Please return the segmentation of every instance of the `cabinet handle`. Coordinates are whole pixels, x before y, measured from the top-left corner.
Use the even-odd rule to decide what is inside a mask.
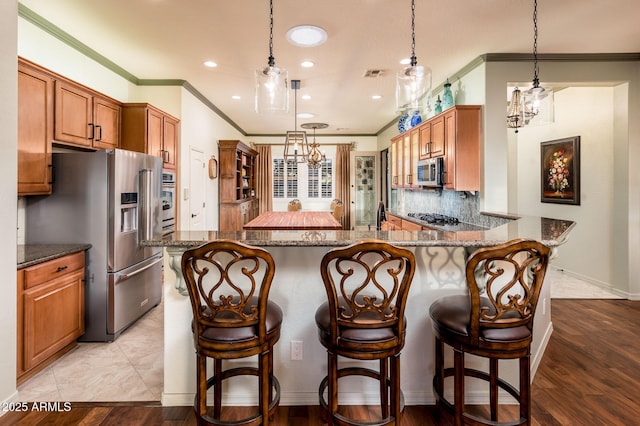
[[[88,137],[89,140],[93,140],[95,136],[95,128],[93,123],[88,123],[88,127],[89,125],[91,128],[91,133],[90,137]]]
[[[99,125],[94,126],[97,128],[99,132],[98,133],[99,135],[97,139],[95,140],[97,141],[101,141],[102,139],[102,127],[103,126]]]
[[[162,154],[163,162],[165,163],[169,163],[170,158],[170,154],[169,151],[165,150],[161,150]]]
[[[69,267],[67,266],[60,266],[57,268],[57,272],[60,272],[65,270]]]

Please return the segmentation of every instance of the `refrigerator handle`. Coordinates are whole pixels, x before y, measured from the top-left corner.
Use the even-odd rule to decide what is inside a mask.
[[[143,272],[148,269],[163,261],[163,257],[159,257],[151,263],[133,272],[127,274],[123,274],[116,276],[115,284],[119,284],[118,283],[129,279],[138,274]]]
[[[139,183],[141,204],[141,213],[138,218],[140,218],[138,240],[140,241],[153,239],[153,217],[152,219],[154,199],[153,201],[153,169],[142,169],[139,173]]]

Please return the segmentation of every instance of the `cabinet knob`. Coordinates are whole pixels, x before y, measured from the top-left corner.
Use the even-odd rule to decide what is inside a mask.
[[[67,266],[60,266],[57,268],[57,272],[60,272],[65,270],[69,267]]]

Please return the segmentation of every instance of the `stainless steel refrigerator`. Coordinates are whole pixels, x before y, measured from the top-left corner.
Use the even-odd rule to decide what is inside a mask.
[[[85,333],[79,340],[86,341],[113,341],[129,326],[149,310],[160,303],[162,295],[162,249],[155,247],[140,247],[140,240],[162,239],[162,223],[161,188],[162,166],[160,158],[140,153],[116,149],[96,152],[66,152],[53,154],[53,194],[48,196],[27,197],[25,240],[27,244],[56,243],[91,243],[86,259],[87,274],[85,284]]]

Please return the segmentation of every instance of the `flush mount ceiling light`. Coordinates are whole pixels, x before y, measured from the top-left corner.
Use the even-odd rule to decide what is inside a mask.
[[[326,157],[324,153],[320,151],[319,146],[320,146],[316,141],[316,129],[323,129],[328,127],[328,124],[324,123],[305,123],[300,126],[306,129],[313,129],[313,142],[309,146],[309,150],[306,161],[310,169],[316,169],[320,168],[322,164],[326,159]]]
[[[531,88],[522,93],[517,87],[513,90],[511,99],[508,106],[507,117],[507,127],[516,129],[517,134],[519,128],[529,124],[536,116],[538,124],[545,124],[553,121],[553,110],[554,104],[553,91],[550,87],[546,89],[539,84],[539,71],[537,53],[537,41],[538,37],[537,18],[537,0],[534,0],[533,22],[534,26],[533,58],[534,60],[534,74]]]
[[[291,161],[297,163],[302,163],[306,161],[309,152],[309,148],[305,131],[299,131],[297,128],[297,92],[300,87],[300,80],[291,80],[291,87],[294,91],[294,130],[286,132],[284,151],[284,158],[285,162]]]
[[[255,106],[256,113],[270,113],[274,114],[281,113],[287,113],[289,109],[288,88],[288,75],[285,69],[275,67],[275,60],[273,56],[273,1],[270,0],[269,52],[268,63],[267,67],[259,67],[256,71],[255,75],[256,79]]]
[[[415,0],[411,0],[411,52],[410,65],[404,68],[397,74],[396,83],[396,108],[398,112],[421,111],[429,106],[431,91],[431,70],[427,67],[417,65],[417,59],[415,53]]]
[[[217,63],[213,61],[209,60],[208,60],[204,62],[204,66],[208,68],[213,68],[217,67]]]
[[[326,31],[324,29],[317,26],[309,25],[302,25],[293,27],[287,31],[286,36],[287,40],[292,44],[302,47],[312,47],[320,45],[326,41],[328,36]]]

